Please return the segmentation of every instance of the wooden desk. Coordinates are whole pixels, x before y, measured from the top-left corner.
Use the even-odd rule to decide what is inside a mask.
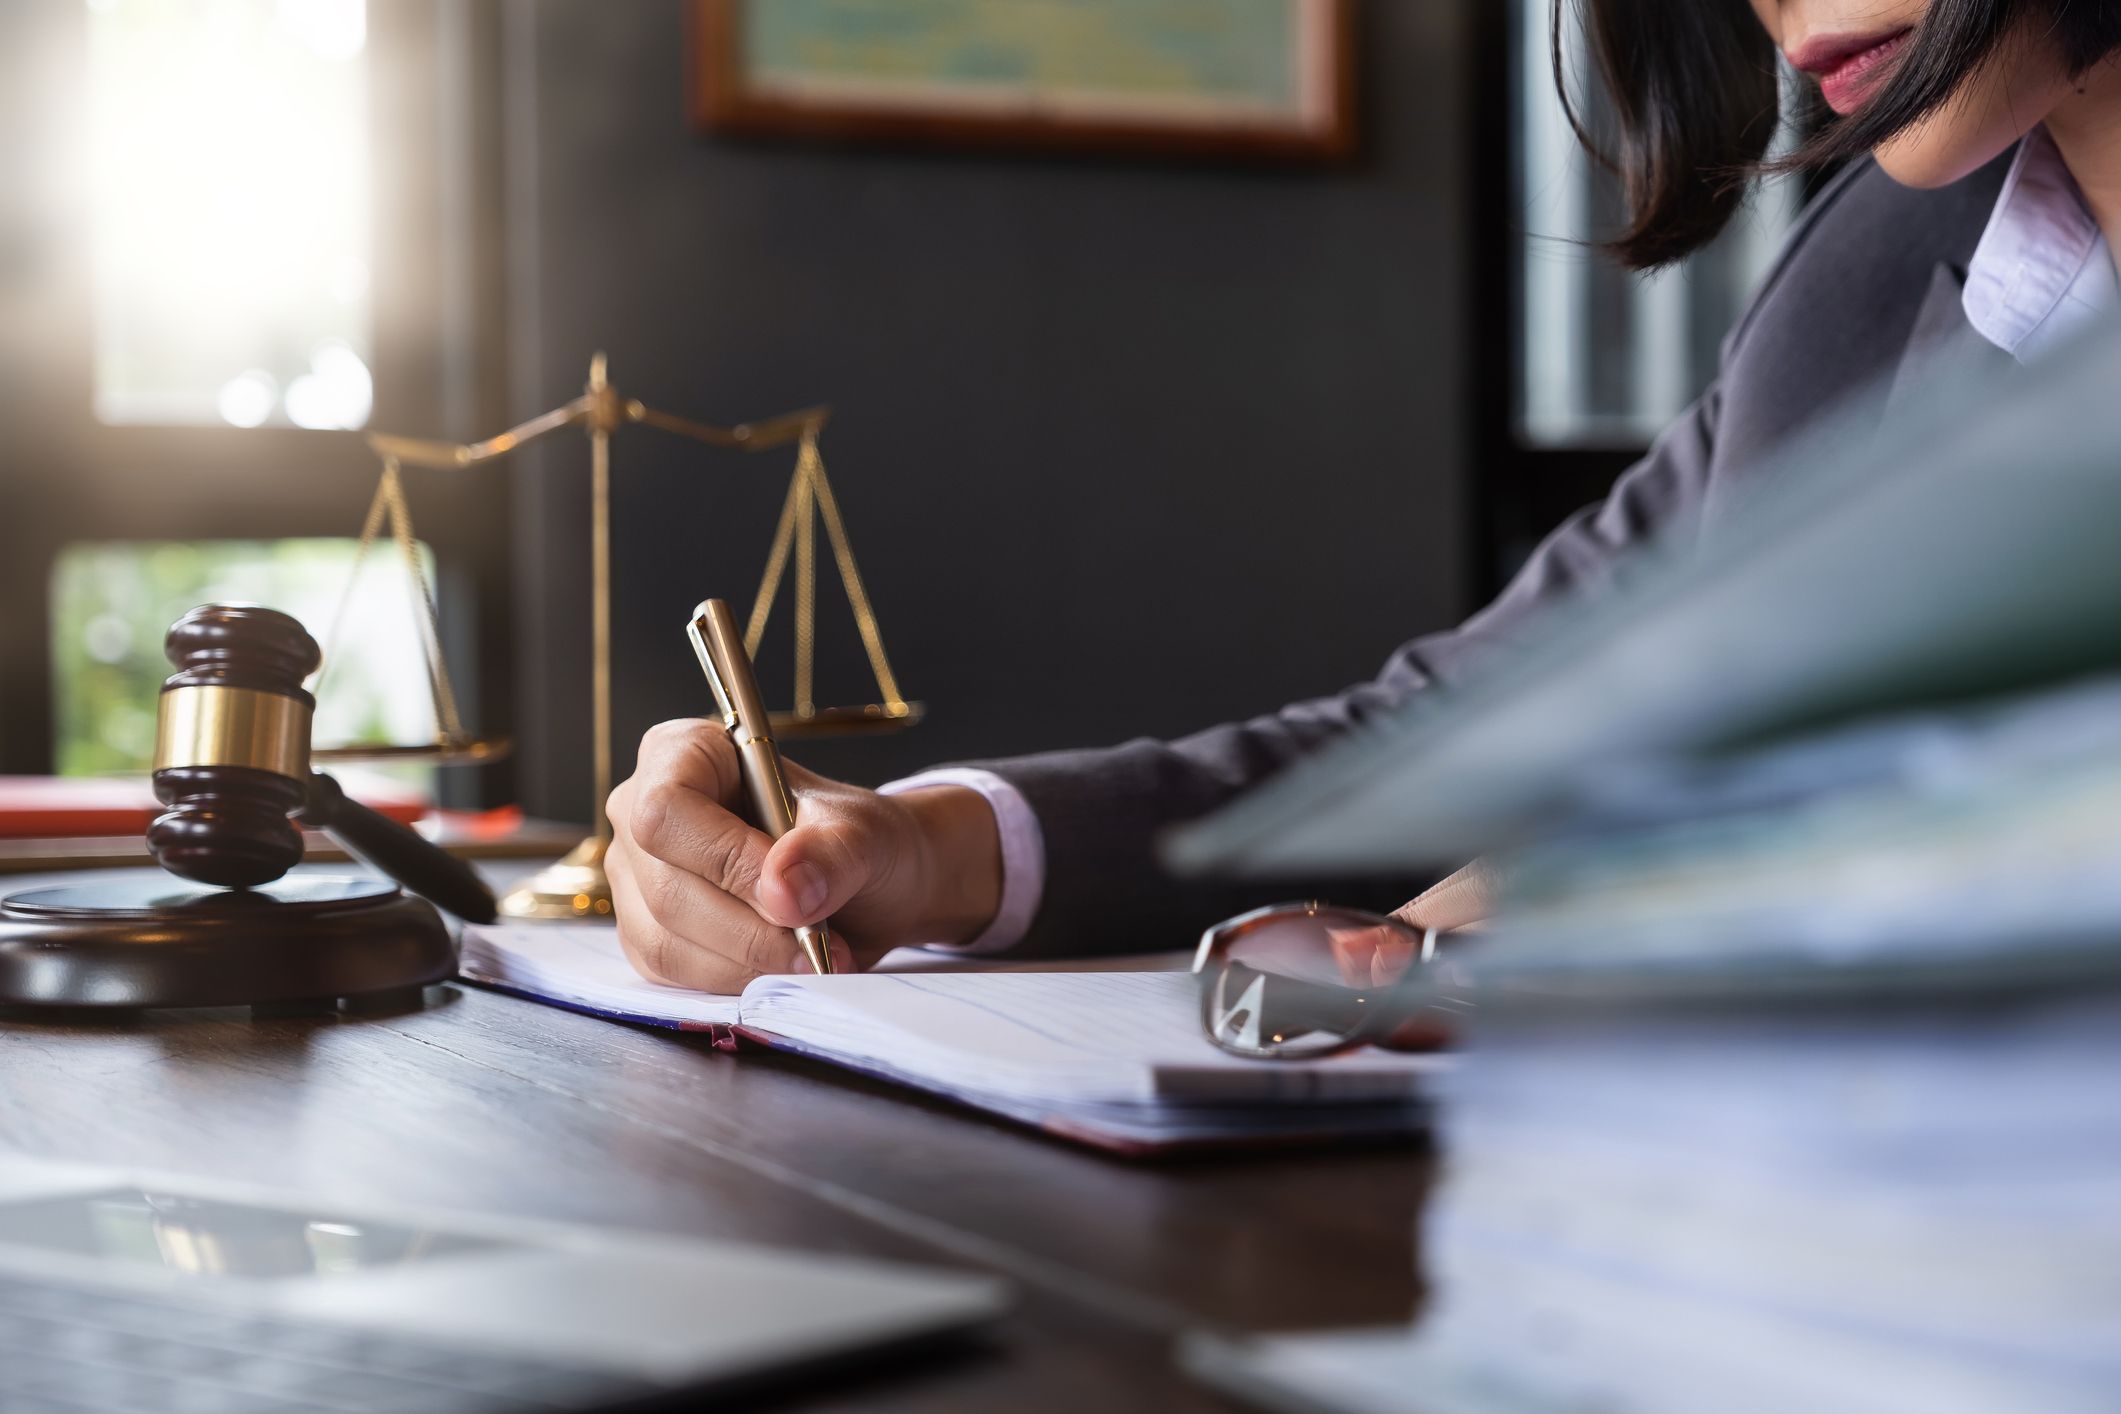
[[[1107,1158],[821,1066],[770,1055],[723,1056],[691,1037],[609,1023],[465,987],[432,988],[427,1008],[398,1016],[252,1020],[246,1011],[171,1013],[100,1025],[0,1016],[0,1146],[31,1154],[319,1189],[345,1199],[441,1205],[964,1266],[1002,1274],[1017,1286],[1020,1304],[987,1348],[799,1390],[778,1407],[916,1410],[1192,1410],[1230,1407],[1176,1370],[1171,1339],[1185,1328],[1260,1330],[1405,1321],[1418,1301],[1412,1230],[1430,1162],[1415,1150],[1144,1164]]]

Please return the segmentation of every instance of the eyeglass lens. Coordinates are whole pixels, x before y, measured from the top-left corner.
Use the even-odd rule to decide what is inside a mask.
[[[1361,1040],[1396,1041],[1385,994],[1424,958],[1424,935],[1385,919],[1349,910],[1291,907],[1235,925],[1204,979],[1203,1018],[1215,1043],[1238,1054],[1294,1058],[1322,1054]]]

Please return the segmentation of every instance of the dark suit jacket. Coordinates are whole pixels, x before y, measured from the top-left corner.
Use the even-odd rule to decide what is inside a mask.
[[[1939,356],[2009,358],[1983,342],[1964,319],[1960,301],[1966,266],[1997,198],[2011,154],[1952,187],[1930,192],[1902,188],[1867,161],[1852,166],[1813,200],[1752,304],[1724,344],[1717,380],[1598,504],[1575,515],[1544,542],[1499,598],[1456,629],[1415,639],[1394,652],[1378,677],[1342,693],[1170,742],[1142,739],[1106,749],[1062,751],[980,764],[1009,780],[1027,797],[1045,834],[1046,876],[1042,904],[1022,950],[1036,953],[1188,946],[1205,924],[1268,898],[1291,896],[1288,884],[1269,888],[1170,878],[1156,865],[1155,838],[1169,825],[1206,813],[1337,734],[1455,677],[1552,601],[1594,589],[1632,549],[1651,537],[1692,536],[1730,509],[1765,455],[1809,421],[1858,389],[1887,388],[1886,412]],[[1353,902],[1348,884],[1326,885],[1327,896]],[[1387,894],[1368,901],[1388,908],[1406,897]]]

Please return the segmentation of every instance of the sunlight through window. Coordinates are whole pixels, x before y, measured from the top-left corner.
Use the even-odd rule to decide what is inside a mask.
[[[367,12],[364,0],[89,0],[92,215],[94,223],[96,412],[103,422],[359,428],[370,412],[369,155],[366,88]]]

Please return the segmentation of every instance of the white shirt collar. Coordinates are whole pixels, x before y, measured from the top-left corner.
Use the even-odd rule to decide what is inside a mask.
[[[2030,363],[2115,305],[2121,296],[2107,242],[2066,165],[2044,127],[2035,126],[2022,142],[1968,269],[1961,304],[1976,332],[2023,363]]]

